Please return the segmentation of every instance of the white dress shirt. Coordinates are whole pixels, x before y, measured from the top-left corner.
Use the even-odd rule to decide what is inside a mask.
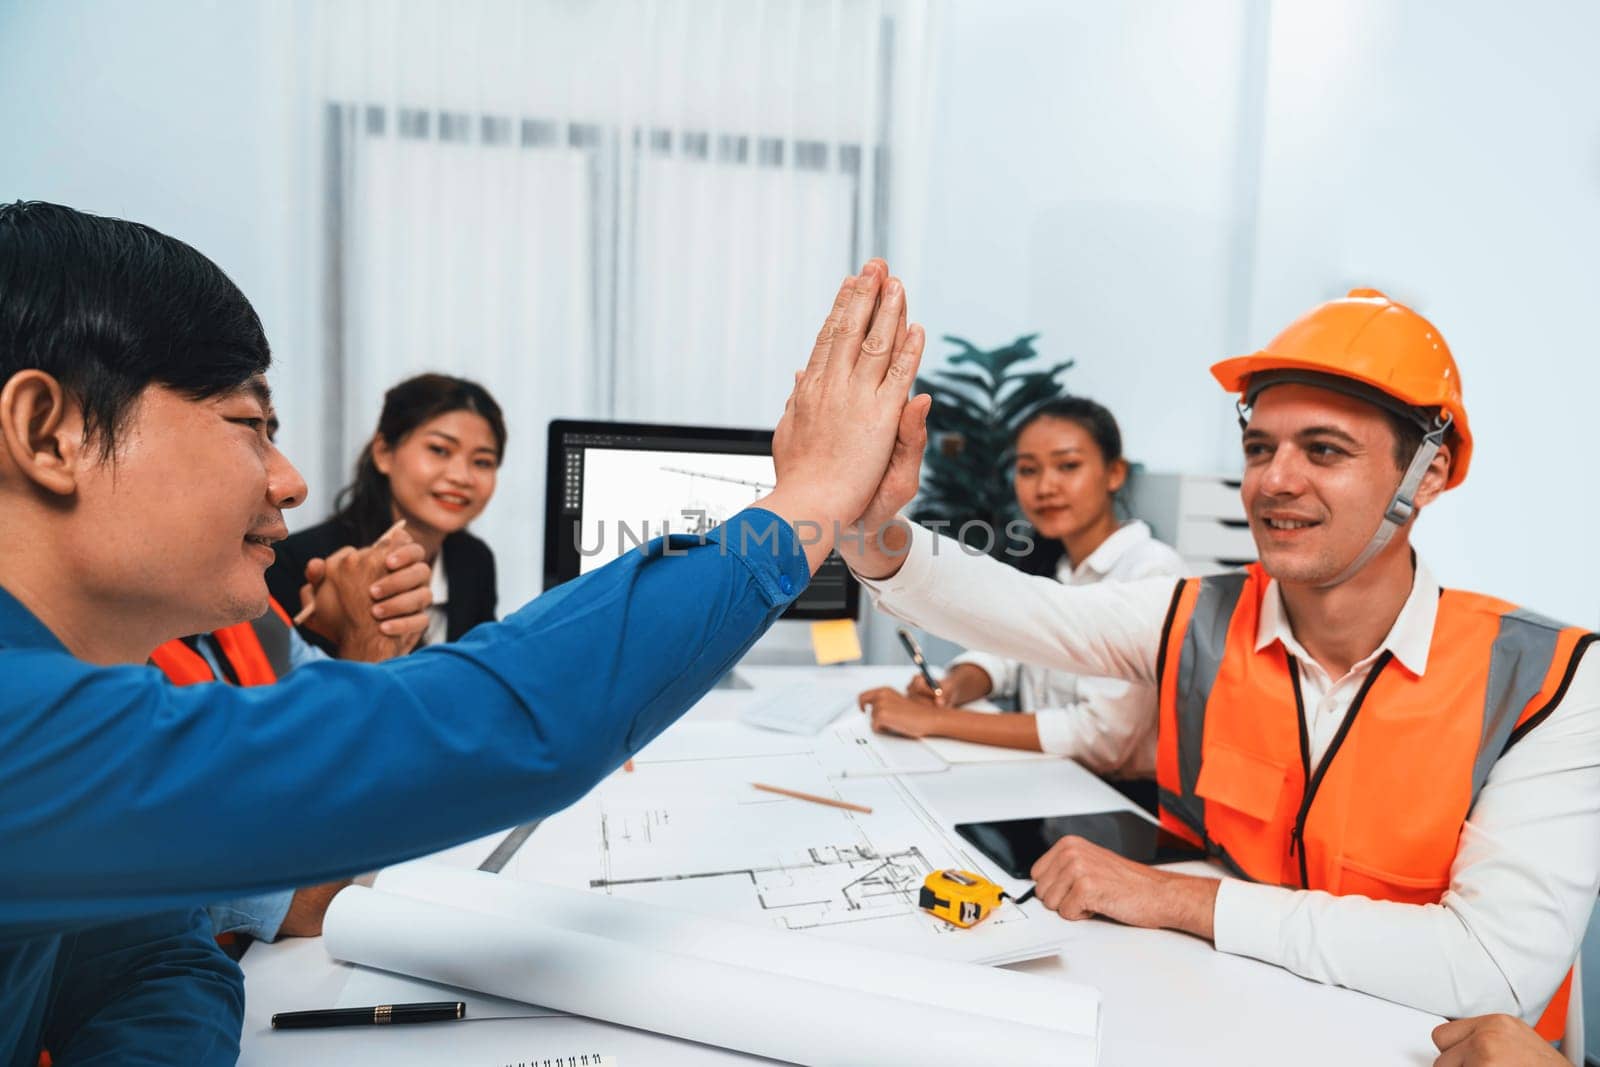
[[[1439,904],[1413,905],[1225,879],[1218,891],[1214,915],[1216,948],[1277,964],[1310,979],[1349,987],[1452,1018],[1504,1011],[1535,1022],[1572,965],[1600,889],[1600,646],[1590,646],[1553,714],[1497,761],[1464,825],[1447,888]],[[996,561],[968,554],[958,543],[918,527],[899,573],[882,581],[867,581],[881,610],[950,639],[1059,669],[1154,683],[1161,630],[1175,585],[1170,578],[1066,587],[1048,578],[1026,576]],[[1268,588],[1256,646],[1282,641],[1297,658],[1314,761],[1320,759],[1379,651],[1387,647],[1407,670],[1425,671],[1439,592],[1435,580],[1419,562],[1411,594],[1383,644],[1342,678],[1331,680],[1293,639],[1275,582]]]
[[[428,609],[428,624],[419,645],[428,646],[446,643],[448,636],[448,619],[447,608],[449,593],[449,586],[444,564],[443,552],[439,552],[432,564],[430,589],[432,596],[432,601]]]
[[[1156,691],[1152,685],[1115,678],[1084,676],[982,651],[969,651],[951,661],[951,667],[968,662],[983,669],[993,682],[990,697],[1015,699],[1018,710],[1033,713],[1042,751],[1075,759],[1097,773],[1111,777],[1155,777],[1156,760]],[[1154,539],[1146,523],[1135,520],[1123,524],[1075,567],[1064,556],[1055,573],[1060,583],[1075,586],[1107,581],[1128,581],[1159,576],[1175,577],[1184,574],[1183,560],[1172,547]]]

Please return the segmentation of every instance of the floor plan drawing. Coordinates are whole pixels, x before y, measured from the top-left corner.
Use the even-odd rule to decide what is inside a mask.
[[[718,871],[702,871],[616,880],[603,877],[590,880],[589,887],[606,891],[677,881],[728,880],[752,893],[761,911],[771,913],[774,923],[786,929],[801,930],[903,915],[916,906],[917,893],[927,875],[936,869],[916,846],[884,855],[866,846],[809,848],[805,858],[796,862]]]
[[[679,727],[635,757],[635,772],[614,774],[576,805],[546,820],[504,867],[503,875],[550,883],[786,930],[856,941],[947,958],[992,962],[1042,954],[1061,930],[1031,906],[1004,905],[979,928],[962,932],[918,908],[918,892],[928,874],[948,866],[988,873],[986,861],[938,823],[907,782],[897,777],[839,778],[840,769],[869,770],[876,755],[861,740],[859,723],[833,727],[814,737],[775,736],[733,723]],[[773,795],[751,788],[757,780],[872,807],[870,815]]]

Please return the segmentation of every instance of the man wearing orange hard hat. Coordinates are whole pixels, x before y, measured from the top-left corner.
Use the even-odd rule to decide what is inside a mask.
[[[1244,434],[1247,466],[1252,452],[1248,414],[1257,397],[1274,385],[1292,384],[1340,393],[1375,406],[1387,415],[1395,434],[1396,458],[1404,471],[1379,525],[1363,549],[1336,574],[1321,581],[1323,589],[1346,582],[1378,555],[1414,515],[1424,480],[1435,466],[1445,472],[1442,488],[1434,488],[1429,495],[1458,486],[1466,476],[1472,452],[1472,439],[1464,406],[1459,372],[1444,340],[1426,319],[1374,289],[1355,289],[1345,298],[1324,303],[1289,326],[1265,350],[1216,363],[1210,371],[1226,391],[1239,394],[1239,423]]]
[[[1133,925],[1187,930],[1233,952],[1453,1018],[1502,1011],[1534,1023],[1547,1040],[1563,1035],[1572,966],[1600,884],[1600,658],[1595,637],[1491,597],[1441,588],[1408,542],[1418,512],[1466,477],[1473,446],[1458,369],[1442,336],[1422,315],[1374,290],[1359,289],[1308,311],[1259,352],[1217,363],[1211,373],[1238,401],[1245,469],[1241,491],[1260,561],[1232,574],[1075,587],[1027,576],[895,517],[916,491],[917,471],[903,462],[887,471],[865,537],[840,549],[887,612],[958,642],[1046,666],[1156,685],[1160,819],[1236,876],[1219,882],[1140,865],[1078,838],[1062,838],[1033,868],[1039,900],[1069,919],[1100,915]]]

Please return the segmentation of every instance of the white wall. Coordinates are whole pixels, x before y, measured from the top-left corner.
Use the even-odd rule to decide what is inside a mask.
[[[912,314],[929,330],[924,372],[935,370],[951,347],[940,339],[950,333],[989,349],[1035,331],[1043,358],[1078,360],[1064,380],[1071,391],[1101,400],[1119,416],[1129,457],[1159,470],[1217,469],[1238,451],[1227,400],[1205,374],[1210,361],[1241,344],[1229,315],[1229,287],[1243,222],[1235,178],[1244,149],[1239,123],[1250,0],[1221,0],[1203,5],[1164,0],[1134,4],[1061,3],[1056,0],[950,0],[941,7],[934,103],[925,183],[926,221],[908,283]],[[867,613],[869,660],[896,662],[904,658],[889,626]],[[956,646],[929,636],[924,643],[931,659],[949,658]]]
[[[1234,190],[1246,4],[1230,0],[1200,5],[1175,0],[1122,4],[956,1],[945,6],[930,167],[922,288],[911,293],[913,311],[930,329],[930,356],[948,349],[937,338],[950,332],[987,348],[1039,331],[1038,349],[1050,359],[1077,358],[1065,381],[1074,392],[1096,397],[1120,416],[1131,457],[1159,469],[1188,469],[1215,464],[1229,405],[1205,375],[1209,362],[1230,348],[1227,319],[1230,260],[1238,226]]]
[[[285,419],[281,440],[311,482],[314,501],[327,476],[313,465],[319,453],[314,398],[295,395],[287,365],[312,358],[305,331],[316,326],[305,313],[315,280],[312,265],[297,260],[308,197],[291,164],[299,67],[293,50],[297,6],[186,0],[61,0],[0,0],[0,200],[40,199],[145,223],[191,244],[220,265],[246,294],[263,320],[278,369],[272,376]]]
[[[1425,515],[1417,540],[1445,582],[1494,592],[1590,626],[1600,623],[1600,555],[1589,547],[1600,524],[1600,480],[1590,468],[1584,417],[1600,386],[1600,353],[1586,317],[1600,290],[1600,101],[1589,45],[1600,37],[1600,8],[1546,1],[1512,10],[1481,0],[1434,6],[1360,0],[1268,4],[1265,0],[1123,4],[950,0],[944,6],[920,268],[912,305],[934,339],[948,331],[987,346],[1038,330],[1043,353],[1080,359],[1069,385],[1106,402],[1121,417],[1131,455],[1157,469],[1201,469],[1236,464],[1230,407],[1204,371],[1211,360],[1261,342],[1306,306],[1358,283],[1384,286],[1437,321],[1460,360],[1479,448],[1470,480]],[[227,269],[261,311],[281,369],[310,356],[317,324],[305,318],[317,266],[303,258],[315,194],[295,174],[297,99],[296,4],[0,0],[0,196],[51,199],[148,222],[193,243]],[[286,448],[304,463],[316,500],[345,472],[316,470],[315,397],[284,394]]]
[[[955,332],[984,347],[1039,330],[1041,352],[1080,359],[1066,382],[1117,412],[1130,455],[1156,469],[1238,469],[1237,436],[1229,403],[1205,371],[1211,361],[1263,343],[1307,307],[1359,284],[1381,286],[1435,319],[1460,361],[1478,448],[1469,481],[1423,516],[1416,540],[1444,583],[1492,592],[1589,627],[1600,623],[1600,478],[1589,467],[1585,413],[1600,391],[1600,352],[1587,318],[1600,290],[1600,86],[1590,47],[1600,36],[1600,8],[1548,2],[1515,10],[1481,0],[1440,6],[1352,0],[1110,4],[952,0],[945,9],[921,289],[911,296],[932,337]]]
[[[1592,407],[1600,392],[1600,349],[1592,311],[1600,297],[1600,81],[1592,50],[1600,35],[1600,7],[1546,2],[1512,8],[1482,0],[1439,5],[1363,2],[1331,6],[1275,4],[1254,331],[1263,340],[1306,305],[1355,285],[1377,285],[1432,318],[1459,361],[1477,449],[1467,481],[1420,518],[1415,540],[1445,584],[1485,590],[1586,627],[1600,625],[1600,477],[1592,467]]]

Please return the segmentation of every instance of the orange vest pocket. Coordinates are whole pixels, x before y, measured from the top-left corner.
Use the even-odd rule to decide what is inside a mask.
[[[1344,856],[1340,861],[1340,883],[1334,891],[1340,895],[1361,895],[1374,899],[1421,905],[1439,902],[1449,883],[1448,871],[1443,875],[1409,875],[1386,871]]]
[[[1226,806],[1262,822],[1269,822],[1277,814],[1288,768],[1219,741],[1207,741],[1203,763],[1196,784],[1196,793],[1208,801]]]

